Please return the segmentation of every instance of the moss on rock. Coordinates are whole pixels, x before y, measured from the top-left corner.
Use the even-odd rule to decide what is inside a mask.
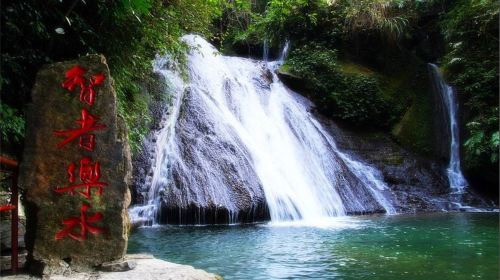
[[[404,72],[403,76],[397,78],[390,84],[386,88],[386,94],[391,95],[394,101],[403,107],[408,104],[401,119],[392,129],[392,135],[402,144],[422,154],[429,155],[434,153],[434,115],[432,91],[427,70],[424,64],[416,65],[415,71]]]

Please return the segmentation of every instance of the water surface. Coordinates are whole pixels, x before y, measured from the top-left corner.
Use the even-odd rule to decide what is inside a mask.
[[[499,271],[499,213],[435,213],[405,216],[373,216],[338,218],[315,225],[302,225],[294,223],[272,225],[268,224],[225,226],[165,226],[153,228],[139,228],[132,233],[129,245],[129,253],[150,253],[159,258],[178,263],[190,265],[221,275],[226,279],[430,279],[498,279]]]

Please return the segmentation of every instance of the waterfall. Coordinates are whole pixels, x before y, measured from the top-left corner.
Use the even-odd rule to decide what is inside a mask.
[[[379,204],[383,207],[387,214],[396,214],[397,212],[393,205],[391,200],[385,197],[389,195],[383,193],[388,191],[388,186],[384,183],[381,172],[375,168],[354,159],[347,154],[340,151],[336,148],[336,145],[332,137],[322,129],[316,120],[311,120],[322,134],[327,140],[329,144],[335,152],[346,164],[353,173],[368,189]]]
[[[162,57],[157,57],[153,64],[154,72],[158,73],[169,83],[169,91],[173,93],[171,103],[162,121],[163,128],[156,134],[156,144],[154,149],[156,154],[152,167],[152,176],[148,178],[147,183],[150,187],[147,193],[142,195],[147,198],[146,204],[133,207],[128,211],[133,222],[145,222],[154,223],[158,220],[157,215],[160,209],[162,186],[165,186],[170,175],[168,165],[165,165],[168,161],[167,157],[175,152],[175,123],[178,118],[182,101],[186,86],[179,74],[169,63],[172,60],[167,56]]]
[[[286,58],[288,54],[290,45],[290,41],[288,40],[287,39],[284,45],[283,49],[280,54],[277,62],[279,63],[283,63]]]
[[[459,130],[457,119],[458,105],[455,99],[455,93],[452,87],[447,84],[439,71],[439,68],[433,64],[429,64],[434,83],[437,93],[438,93],[446,111],[448,119],[450,138],[450,144],[449,163],[446,171],[449,182],[450,188],[456,192],[460,193],[469,185],[462,173],[460,165],[460,153]]]
[[[263,61],[267,62],[269,59],[269,48],[268,41],[266,40],[264,40],[263,47]]]
[[[175,96],[164,126],[158,133],[156,152],[145,205],[135,206],[130,212],[133,219],[140,220],[183,223],[206,223],[223,221],[230,223],[245,220],[265,208],[273,222],[301,220],[313,223],[327,218],[349,214],[377,212],[395,213],[391,193],[383,181],[380,171],[339,150],[333,139],[311,113],[313,106],[307,99],[291,91],[282,84],[274,72],[285,57],[289,44],[287,43],[278,61],[268,63],[261,61],[220,55],[216,49],[201,37],[194,35],[187,35],[182,38],[188,45],[193,46],[188,55],[189,82],[181,86],[178,77],[171,70],[158,68],[158,72],[167,78],[174,79]],[[164,65],[160,57],[155,65]]]

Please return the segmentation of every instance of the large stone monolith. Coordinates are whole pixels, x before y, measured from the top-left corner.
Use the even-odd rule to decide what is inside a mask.
[[[35,85],[32,92],[32,101],[27,112],[27,130],[24,154],[21,166],[21,185],[26,191],[26,200],[28,205],[27,222],[27,245],[30,252],[32,266],[42,267],[47,274],[63,272],[68,269],[79,271],[88,270],[103,263],[122,258],[126,252],[129,221],[126,209],[130,203],[129,187],[131,172],[130,152],[126,132],[123,121],[117,114],[117,102],[112,80],[104,56],[90,55],[76,60],[47,65],[38,72]]]

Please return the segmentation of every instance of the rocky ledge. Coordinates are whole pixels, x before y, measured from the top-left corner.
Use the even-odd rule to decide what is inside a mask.
[[[442,211],[494,211],[497,207],[494,202],[482,197],[473,188],[468,188],[465,193],[453,193],[448,184],[444,164],[435,160],[421,156],[404,148],[388,135],[381,132],[369,131],[355,131],[326,118],[315,111],[316,116],[327,130],[334,138],[340,150],[380,170],[384,180],[393,195],[393,203],[398,213],[408,213]]]
[[[191,266],[172,263],[154,258],[152,255],[147,255],[137,254],[135,255],[126,255],[123,261],[107,265],[98,271],[90,272],[74,272],[69,269],[61,275],[46,275],[42,279],[59,280],[73,279],[82,280],[94,280],[98,279],[107,280],[134,280],[138,279],[165,280],[173,279],[192,280],[222,280],[222,277],[199,269],[196,269]],[[17,279],[23,279],[30,280],[39,278],[34,276],[23,274],[25,275],[7,276],[2,276],[2,279],[8,280]]]

